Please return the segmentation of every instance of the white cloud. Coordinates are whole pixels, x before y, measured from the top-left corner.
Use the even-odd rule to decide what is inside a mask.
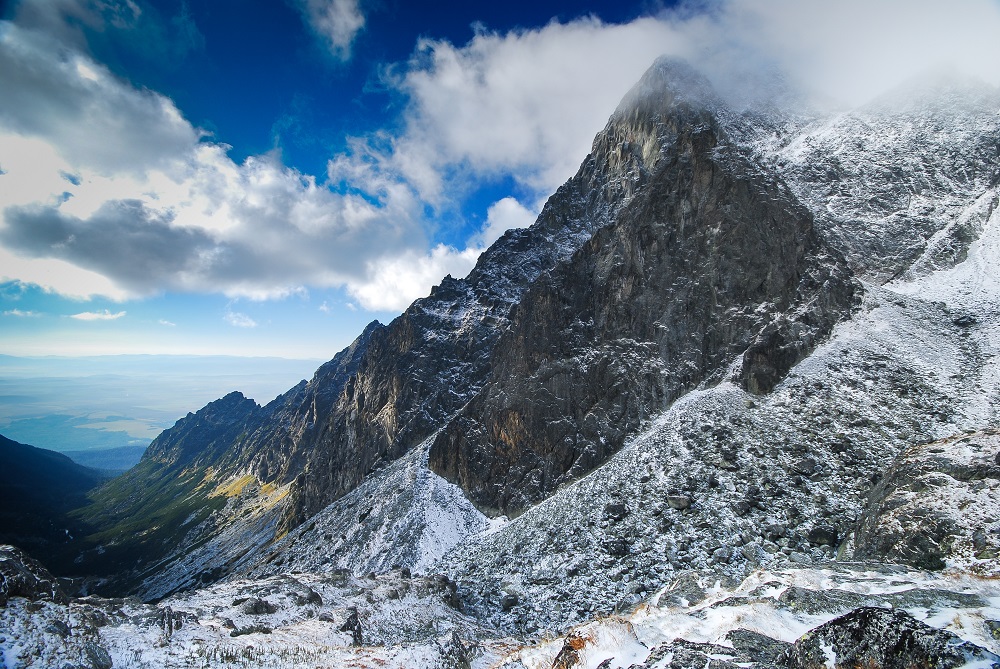
[[[5,92],[0,98],[0,276],[31,283],[80,298],[98,294],[120,299],[175,290],[264,298],[282,297],[299,292],[307,285],[330,287],[363,280],[370,262],[426,245],[421,205],[404,183],[389,183],[376,198],[338,194],[269,155],[249,157],[242,165],[229,160],[224,146],[204,141],[169,100],[119,81],[97,63],[78,53],[69,59],[86,67],[68,66],[58,47],[39,36],[5,22],[0,33],[0,62]],[[101,85],[89,85],[96,72]]]
[[[239,165],[228,157],[227,146],[207,140],[167,97],[131,86],[79,50],[65,36],[6,22],[0,24],[0,273],[0,280],[28,282],[73,297],[101,295],[119,300],[171,291],[223,293],[232,297],[279,298],[314,288],[345,287],[364,309],[400,309],[448,273],[461,277],[473,266],[481,250],[508,229],[530,223],[544,198],[575,171],[618,101],[656,56],[667,52],[688,57],[726,90],[752,89],[760,70],[780,71],[824,97],[856,102],[942,61],[996,83],[1000,73],[1000,5],[994,0],[931,1],[710,0],[619,26],[588,19],[501,34],[481,30],[465,46],[432,39],[421,41],[411,61],[391,67],[385,83],[400,96],[399,132],[375,131],[353,140],[349,151],[331,158],[326,177],[343,192],[281,163],[277,155],[252,156]],[[491,205],[482,228],[454,247],[435,243],[426,211],[453,216],[483,179],[513,179],[521,201],[506,197]],[[301,0],[308,20],[345,59],[364,19],[356,0]],[[81,0],[64,0],[53,11],[85,5]]]
[[[962,72],[995,84],[1000,83],[1000,39],[1000,4],[995,0],[958,0],[950,3],[937,0],[841,0],[832,3],[821,0],[743,0],[711,3],[715,11],[685,21],[696,47],[690,54],[700,67],[710,67],[718,80],[733,79],[763,67],[778,69],[809,91],[846,104],[860,104],[910,78],[943,66],[953,66]]]
[[[358,33],[364,28],[365,18],[360,9],[359,0],[301,0],[303,12],[310,26],[324,41],[331,54],[340,60],[348,60],[351,55],[351,47]]]
[[[447,274],[462,278],[472,269],[483,248],[472,248],[460,250],[441,244],[435,247],[427,254],[417,251],[375,261],[370,264],[366,281],[348,283],[348,290],[366,310],[401,310],[414,300],[427,294],[429,287],[439,282]]]
[[[176,327],[176,323],[170,321],[165,319],[159,319],[157,324],[167,327]]]
[[[42,315],[38,312],[29,310],[11,309],[3,312],[3,316],[26,317],[30,318],[33,317],[38,317]]]
[[[475,266],[478,256],[509,229],[530,226],[538,216],[513,198],[507,197],[496,202],[488,208],[487,221],[480,230],[469,238],[466,248],[460,250],[443,244],[436,245],[429,253],[414,252],[370,262],[365,280],[348,282],[347,289],[364,308],[371,310],[401,310],[417,298],[425,296],[430,287],[440,282],[441,278],[449,274],[458,278],[464,277]]]
[[[257,327],[257,323],[250,317],[243,313],[228,311],[224,316],[224,320],[233,326],[243,328],[253,328]]]
[[[120,311],[112,314],[109,310],[106,309],[98,312],[83,312],[71,315],[70,318],[86,321],[107,321],[120,319],[126,315],[126,311]]]
[[[496,202],[487,209],[487,221],[481,230],[470,239],[471,243],[485,250],[510,229],[526,227],[532,225],[539,214],[525,207],[513,197],[506,197]]]
[[[538,193],[548,194],[574,173],[589,150],[592,141],[622,97],[657,56],[676,47],[679,35],[670,24],[647,17],[624,25],[607,25],[591,18],[564,24],[553,22],[542,28],[501,34],[482,32],[461,48],[444,41],[423,40],[408,66],[397,73],[391,83],[410,98],[405,133],[392,144],[391,166],[431,202],[442,198],[445,181],[463,174],[474,178],[509,173]]]

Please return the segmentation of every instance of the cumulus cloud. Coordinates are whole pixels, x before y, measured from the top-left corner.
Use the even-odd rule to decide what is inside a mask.
[[[120,311],[115,313],[109,312],[111,311],[106,309],[98,312],[83,312],[71,315],[70,318],[85,321],[107,321],[120,319],[126,315],[126,311]]]
[[[485,250],[503,235],[507,230],[526,227],[532,224],[537,217],[538,213],[526,207],[513,197],[506,197],[492,204],[487,211],[487,220],[482,229],[469,240],[472,244]]]
[[[3,316],[23,317],[27,318],[38,317],[42,315],[38,312],[29,310],[11,309],[3,312]]]
[[[120,80],[66,36],[44,28],[55,20],[0,24],[0,279],[28,282],[71,296],[104,295],[118,300],[168,291],[219,292],[235,297],[276,298],[315,288],[343,287],[365,309],[400,309],[448,273],[461,277],[474,265],[480,252],[508,229],[530,224],[545,197],[575,172],[616,103],[656,56],[666,53],[688,57],[731,95],[754,91],[759,72],[777,73],[823,97],[855,104],[928,68],[946,63],[995,83],[1000,75],[1000,5],[994,0],[933,1],[707,0],[618,26],[587,19],[504,33],[481,30],[464,46],[430,38],[419,42],[411,59],[388,68],[384,84],[398,96],[400,113],[395,131],[376,130],[352,140],[348,151],[332,157],[322,181],[284,165],[277,155],[253,156],[240,163],[191,124],[170,99]],[[483,180],[511,179],[520,199],[502,198],[489,207],[483,226],[462,243],[447,246],[434,240],[435,215],[455,215]],[[356,0],[302,0],[303,13],[338,57],[346,57],[365,20]],[[61,14],[63,27],[72,30],[74,11],[87,18],[85,0],[60,0],[31,6]]]
[[[595,132],[599,131],[623,95],[656,57],[671,49],[679,34],[669,23],[645,17],[624,25],[606,25],[595,19],[584,19],[565,24],[553,22],[539,29],[514,31],[503,34],[482,31],[461,48],[440,40],[421,40],[411,61],[391,75],[390,84],[409,98],[406,131],[391,144],[391,157],[379,155],[378,147],[369,147],[369,153],[388,163],[429,201],[438,201],[443,195],[445,183],[463,175],[477,179],[507,173],[534,191],[549,193],[573,173],[588,152]]]
[[[302,0],[302,9],[309,25],[317,35],[321,37],[332,55],[340,60],[348,60],[351,55],[351,47],[358,33],[364,28],[365,18],[359,6],[359,0]]]
[[[363,282],[352,282],[348,284],[348,290],[364,308],[371,310],[397,310],[403,308],[415,299],[425,296],[429,287],[440,282],[441,278],[448,274],[461,277],[466,275],[474,266],[483,248],[470,248],[459,250],[440,243],[428,253],[415,251],[373,261],[368,268],[368,279]]]
[[[0,204],[3,214],[0,241],[0,272],[7,279],[36,282],[46,288],[77,296],[100,294],[120,299],[170,290],[215,292],[259,298],[278,297],[301,291],[303,286],[339,286],[364,280],[371,261],[427,245],[420,202],[404,183],[389,183],[376,197],[338,194],[269,155],[254,156],[237,165],[227,155],[225,146],[205,141],[169,100],[119,81],[100,65],[79,52],[68,58],[38,36],[7,23],[0,34],[0,64],[11,93],[0,98]]]

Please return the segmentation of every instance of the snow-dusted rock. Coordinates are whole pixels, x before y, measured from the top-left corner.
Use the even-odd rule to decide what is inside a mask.
[[[858,559],[897,562],[928,569],[954,568],[993,577],[1000,575],[1000,434],[991,431],[970,433],[910,447],[899,456],[872,492],[855,535],[854,556]]]

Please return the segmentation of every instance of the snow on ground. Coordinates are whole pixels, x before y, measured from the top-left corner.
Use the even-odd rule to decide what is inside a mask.
[[[398,572],[373,578],[357,578],[345,573],[325,575],[299,574],[221,584],[149,605],[127,600],[84,599],[64,604],[13,597],[0,612],[0,649],[6,669],[62,667],[66,664],[137,669],[268,667],[274,669],[368,667],[460,669],[462,656],[473,668],[548,669],[569,640],[578,651],[576,667],[593,669],[606,660],[608,669],[642,663],[654,648],[678,639],[732,648],[730,631],[747,630],[790,644],[811,629],[863,605],[901,609],[934,628],[944,629],[993,653],[1000,652],[1000,643],[994,635],[1000,624],[1000,582],[994,579],[926,572],[883,565],[832,563],[822,567],[759,569],[740,582],[728,583],[710,570],[686,571],[631,612],[596,618],[572,628],[567,636],[545,636],[527,645],[482,625],[455,608],[450,586],[440,579],[412,578]]]
[[[839,324],[830,340],[797,366],[770,396],[751,396],[729,382],[691,392],[654,421],[604,465],[493,532],[463,541],[442,562],[475,612],[500,627],[530,634],[558,633],[592,617],[629,609],[687,569],[709,569],[735,580],[763,567],[824,564],[836,558],[833,546],[845,545],[876,481],[904,448],[983,427],[981,413],[970,409],[981,391],[966,371],[981,364],[983,355],[946,305],[868,285],[866,300],[853,320]]]
[[[966,259],[952,268],[942,270],[911,281],[897,281],[888,287],[899,293],[944,303],[959,318],[966,318],[967,336],[971,345],[980,349],[980,364],[968,367],[965,372],[975,379],[979,392],[970,405],[971,417],[985,424],[995,421],[1000,397],[1000,208],[998,204],[1000,193],[997,189],[991,189],[975,205],[976,214],[985,221],[978,239],[970,245]]]
[[[165,599],[154,606],[127,600],[86,599],[63,605],[45,601],[31,602],[15,596],[0,612],[0,644],[6,669],[62,667],[64,663],[83,666],[102,666],[94,657],[110,660],[117,669],[154,669],[254,667],[289,669],[328,667],[396,667],[403,669],[446,666],[449,646],[459,641],[490,638],[481,626],[455,608],[454,590],[445,579],[411,577],[397,571],[374,578],[356,578],[344,573],[324,575],[297,574],[250,581],[233,581]],[[513,648],[513,641],[501,639],[474,645],[460,641],[478,667],[488,665]]]
[[[644,660],[652,648],[677,639],[733,647],[726,634],[737,629],[749,630],[790,644],[810,630],[861,605],[900,608],[933,627],[945,629],[992,652],[1000,652],[1000,646],[988,622],[1000,619],[1000,582],[967,576],[956,577],[874,565],[838,565],[827,568],[757,570],[735,587],[721,587],[712,575],[688,575],[689,594],[701,599],[687,602],[666,588],[630,615],[606,617],[574,628],[568,637],[583,639],[580,669],[592,669],[609,659],[608,669],[625,668]],[[512,669],[549,669],[565,641],[557,637],[513,653],[500,665]]]
[[[427,467],[427,456],[432,437],[410,453],[370,476],[357,489],[330,505],[307,523],[293,531],[266,553],[259,556],[251,568],[241,573],[257,577],[293,570],[323,572],[346,568],[355,574],[379,573],[403,566],[417,573],[432,573],[443,555],[472,535],[485,531],[491,522],[470,503],[459,488],[431,472]]]

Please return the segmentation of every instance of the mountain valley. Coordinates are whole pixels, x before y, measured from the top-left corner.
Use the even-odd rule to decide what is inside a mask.
[[[1000,91],[984,84],[929,76],[849,112],[737,106],[685,61],[658,59],[616,109],[577,174],[551,196],[534,226],[507,231],[464,279],[447,278],[388,325],[375,322],[314,375],[262,407],[236,391],[186,416],[157,437],[134,468],[94,490],[72,517],[89,528],[72,565],[25,545],[0,549],[0,647],[5,667],[371,667],[642,668],[1000,666]]]

